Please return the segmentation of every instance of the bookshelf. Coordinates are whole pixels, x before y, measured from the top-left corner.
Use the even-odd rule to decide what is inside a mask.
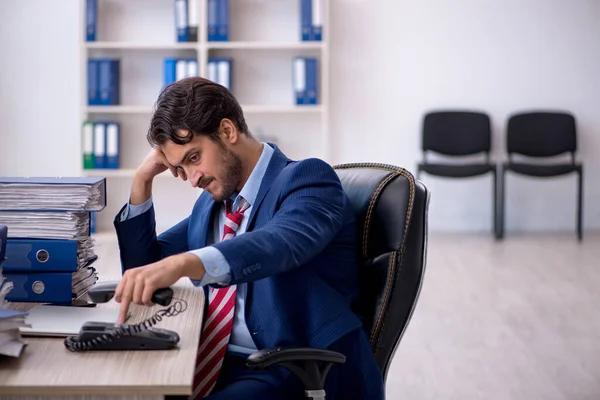
[[[146,135],[155,101],[163,85],[164,73],[164,59],[169,57],[195,59],[198,63],[198,76],[208,77],[208,59],[215,57],[227,57],[232,59],[232,91],[242,105],[250,131],[260,140],[275,142],[291,159],[318,157],[330,162],[329,99],[329,1],[323,0],[323,37],[321,41],[301,41],[300,0],[261,1],[251,0],[229,0],[229,41],[208,41],[208,0],[187,0],[196,4],[198,27],[198,42],[177,42],[174,0],[98,0],[96,41],[85,41],[86,11],[86,0],[79,0],[80,8],[81,67],[80,126],[86,121],[99,122],[111,120],[120,124],[120,157],[118,169],[84,169],[81,163],[81,176],[107,176],[108,204],[105,210],[97,215],[97,231],[112,230],[112,219],[128,198],[132,178],[136,168],[150,150]],[[157,215],[157,228],[162,229],[171,226],[187,216],[199,194],[189,183],[175,180],[168,171],[159,176],[153,187],[154,203],[160,203],[160,211]],[[110,57],[120,59],[120,101],[118,105],[104,106],[89,106],[87,95],[87,59],[91,58]],[[295,105],[292,68],[293,57],[310,56],[318,58],[318,105]],[[83,145],[81,133],[78,141]]]

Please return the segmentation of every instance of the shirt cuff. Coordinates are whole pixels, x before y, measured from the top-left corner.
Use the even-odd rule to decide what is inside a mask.
[[[149,210],[152,206],[153,202],[151,196],[147,201],[140,205],[131,205],[129,202],[126,207],[122,212],[120,221],[124,221],[135,217],[140,215]]]
[[[231,275],[230,266],[221,251],[212,246],[208,246],[200,249],[190,251],[188,252],[194,254],[202,261],[205,271],[205,276],[200,280],[191,280],[195,286],[204,286],[210,284],[220,284],[227,285],[231,280]]]

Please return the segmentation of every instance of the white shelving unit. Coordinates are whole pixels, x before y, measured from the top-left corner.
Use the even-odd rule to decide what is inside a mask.
[[[81,76],[81,122],[110,120],[120,122],[120,169],[82,169],[80,174],[90,176],[104,176],[108,178],[108,207],[98,215],[98,230],[110,229],[115,214],[127,200],[133,173],[150,149],[146,136],[155,101],[163,84],[163,60],[167,57],[197,58],[200,76],[207,76],[208,58],[230,56],[233,61],[232,91],[242,106],[251,132],[261,140],[274,141],[290,158],[318,157],[330,162],[329,99],[329,1],[323,1],[323,41],[302,42],[300,38],[300,0],[261,1],[249,0],[230,0],[230,42],[208,42],[207,37],[207,0],[195,0],[199,15],[198,42],[181,43],[176,41],[174,9],[174,0],[98,0],[98,22],[95,42],[85,42],[85,0],[80,0]],[[120,76],[120,106],[88,106],[87,101],[87,61],[89,57],[113,57],[121,59]],[[167,170],[154,184],[153,196],[155,203],[160,203],[161,209],[157,216],[157,225],[162,228],[173,225],[188,214],[199,192],[187,183],[175,180]],[[297,56],[317,56],[319,66],[319,105],[295,105],[292,81],[292,59]]]

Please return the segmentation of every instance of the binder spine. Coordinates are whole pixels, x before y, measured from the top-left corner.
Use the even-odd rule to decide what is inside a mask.
[[[217,0],[217,25],[218,27],[217,40],[222,41],[229,41],[229,0]]]
[[[94,59],[88,59],[88,69],[87,73],[88,83],[88,91],[87,89],[88,97],[88,105],[100,105],[99,80],[99,70],[98,61]]]
[[[295,104],[300,105],[305,104],[305,96],[307,83],[306,80],[306,62],[305,58],[301,57],[295,57],[293,63],[293,70],[292,74],[293,78],[293,88],[295,99]]]
[[[175,0],[174,7],[175,5],[175,21],[177,41],[180,42],[188,42],[188,29],[187,0]]]
[[[226,88],[231,91],[232,90],[231,79],[232,75],[231,74],[231,59],[219,59],[217,65],[217,79],[218,83]]]
[[[207,9],[208,7],[207,13],[208,35],[208,41],[218,41],[217,16],[217,0],[207,0]]]
[[[95,123],[94,128],[94,168],[105,168],[106,137],[106,129],[104,123]]]
[[[312,22],[311,27],[311,34],[312,40],[318,41],[322,41],[323,19],[323,12],[324,4],[322,3],[326,0],[312,0],[311,9]]]
[[[305,104],[314,105],[318,103],[318,72],[317,59],[313,57],[306,58],[306,93]]]
[[[300,15],[301,21],[300,25],[301,29],[301,41],[307,41],[311,40],[312,32],[312,10],[311,12],[312,4],[312,0],[300,0]]]
[[[75,240],[55,240],[33,239],[8,239],[6,252],[7,256],[3,269],[6,272],[75,272],[78,268],[78,242]]]
[[[114,169],[119,169],[120,139],[120,134],[119,123],[113,122],[106,124],[106,163],[105,168]]]
[[[173,58],[168,58],[164,60],[164,86],[168,86],[176,81],[176,67],[177,59]]]
[[[4,274],[7,279],[13,283],[13,288],[5,297],[6,301],[19,302],[33,302],[59,304],[70,304],[72,301],[72,280],[73,274],[65,272],[53,273],[23,273],[5,272]]]
[[[87,121],[83,123],[82,135],[82,139],[83,169],[94,169],[94,125],[91,121]]]
[[[86,41],[91,42],[96,41],[97,21],[97,0],[86,0]]]
[[[187,10],[188,20],[188,42],[197,42],[198,40],[199,13],[198,10],[198,0],[188,0],[188,6]]]

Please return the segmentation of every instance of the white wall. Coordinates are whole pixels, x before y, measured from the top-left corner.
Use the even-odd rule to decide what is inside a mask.
[[[332,106],[331,126],[335,136],[335,162],[377,161],[401,165],[413,171],[420,156],[420,123],[424,111],[440,107],[464,107],[487,111],[493,119],[495,156],[501,156],[506,115],[521,109],[549,107],[572,111],[578,119],[581,158],[585,164],[585,228],[600,229],[600,181],[595,178],[600,166],[595,155],[600,152],[600,2],[593,0],[456,0],[414,1],[386,0],[331,0],[332,22],[331,54],[332,78],[331,94]],[[64,175],[77,173],[80,160],[77,138],[79,134],[77,98],[80,92],[78,4],[76,0],[34,0],[22,1],[0,0],[0,45],[2,61],[0,65],[0,175]],[[507,230],[573,230],[575,225],[575,177],[541,181],[510,176],[508,180],[507,209]],[[424,177],[433,192],[430,221],[432,230],[489,230],[491,219],[491,184],[490,177],[456,181]]]

